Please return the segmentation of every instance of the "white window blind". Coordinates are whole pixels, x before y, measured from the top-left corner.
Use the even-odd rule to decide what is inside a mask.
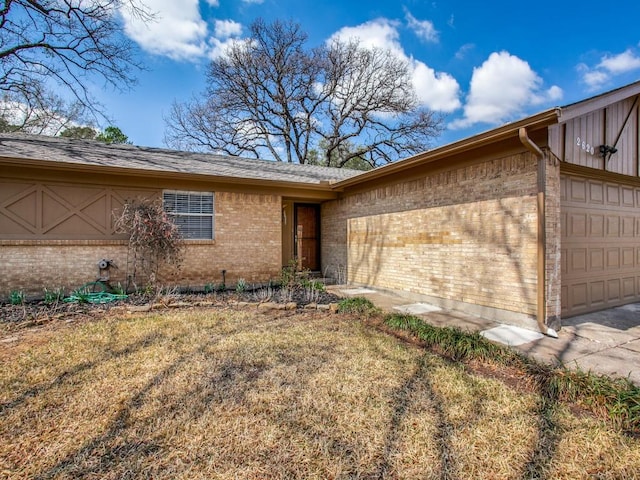
[[[185,239],[213,239],[214,225],[213,205],[214,197],[212,192],[195,192],[173,191],[163,191],[163,203],[165,211],[171,216]]]

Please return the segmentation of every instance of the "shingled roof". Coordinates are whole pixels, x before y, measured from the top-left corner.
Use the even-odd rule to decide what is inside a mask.
[[[231,156],[190,152],[119,144],[107,144],[96,141],[34,135],[1,133],[0,138],[0,158],[35,161],[43,161],[69,165],[92,166],[140,170],[154,172],[202,175],[226,178],[296,183],[301,184],[318,184],[343,180],[362,173],[361,171],[251,159]]]

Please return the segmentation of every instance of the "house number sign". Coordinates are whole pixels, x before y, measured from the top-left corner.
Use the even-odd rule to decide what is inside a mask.
[[[584,141],[585,140],[580,138],[582,137],[577,137],[576,140],[576,145],[582,149],[584,151],[593,155],[595,152],[594,146],[589,143]]]

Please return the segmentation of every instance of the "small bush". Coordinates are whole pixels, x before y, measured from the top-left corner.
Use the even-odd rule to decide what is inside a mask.
[[[430,347],[437,347],[443,354],[456,360],[471,359],[480,359],[484,360],[499,359],[504,363],[511,364],[520,362],[521,358],[515,351],[492,342],[486,339],[477,332],[465,332],[460,329],[451,327],[435,327],[412,315],[402,314],[390,314],[385,317],[385,324],[396,329],[409,331]]]
[[[245,279],[241,278],[237,280],[236,287],[236,292],[239,293],[243,293],[246,291],[246,287],[247,287]]]
[[[162,201],[142,200],[138,202],[126,202],[115,221],[116,232],[126,234],[128,239],[129,257],[127,276],[133,284],[134,290],[138,289],[138,281],[145,278],[149,285],[155,286],[161,266],[172,266],[179,269],[183,258],[184,248],[184,242],[178,227],[172,218],[164,209]]]
[[[376,314],[380,311],[371,301],[363,297],[343,298],[338,304],[338,311],[341,313],[353,313],[368,316]]]
[[[64,288],[59,288],[55,290],[48,290],[46,287],[44,290],[44,303],[48,305],[57,303],[63,300],[64,296]]]
[[[11,305],[20,305],[24,304],[25,300],[25,297],[23,292],[18,290],[14,290],[10,292],[10,296],[9,298]]]

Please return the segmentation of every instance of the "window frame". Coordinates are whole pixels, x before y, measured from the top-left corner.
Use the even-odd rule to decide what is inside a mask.
[[[215,239],[215,192],[211,191],[198,191],[176,190],[166,189],[162,191],[162,198],[163,208],[166,213],[176,224],[185,241],[211,241]],[[207,196],[211,196],[211,213],[204,213],[200,212],[196,213],[186,211],[180,212],[169,209],[167,207],[168,202],[165,195],[185,195],[189,196],[187,203],[188,207],[191,204],[190,199],[192,195],[202,197]],[[211,218],[211,233],[210,237],[190,236],[190,232],[187,227],[179,223],[178,218]],[[177,207],[177,201],[174,201],[172,205]]]

